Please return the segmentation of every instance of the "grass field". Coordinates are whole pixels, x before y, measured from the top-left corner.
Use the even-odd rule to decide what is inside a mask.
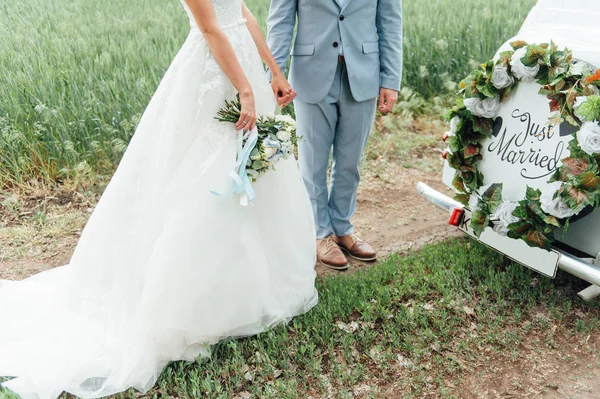
[[[90,184],[98,177],[110,175],[126,147],[141,114],[188,30],[187,21],[177,0],[139,0],[94,2],[85,0],[15,0],[0,2],[0,188],[66,181],[76,185]],[[516,32],[528,10],[535,1],[487,0],[404,0],[405,38],[404,53],[405,65],[404,84],[426,98],[446,93],[471,67],[474,62],[491,56],[499,45]],[[269,0],[247,0],[248,5],[262,22],[266,20]]]
[[[288,328],[280,328],[252,338],[224,343],[217,347],[211,360],[190,364],[182,362],[171,364],[162,375],[157,386],[143,398],[246,398],[383,398],[466,398],[463,382],[470,375],[475,379],[495,361],[501,360],[509,364],[524,358],[524,352],[532,351],[537,359],[545,359],[545,353],[569,347],[562,340],[566,335],[592,352],[595,340],[586,343],[590,333],[599,327],[599,307],[585,305],[575,299],[574,291],[582,286],[576,279],[562,276],[556,281],[537,279],[536,275],[481,246],[461,239],[431,246],[405,257],[396,256],[368,271],[326,278],[319,282],[320,304],[308,314],[294,319]],[[488,396],[493,397],[530,397],[515,384],[511,396]],[[132,391],[114,398],[140,398]],[[17,399],[6,391],[0,391],[2,399]],[[540,386],[540,391],[553,390],[548,382],[548,387]]]

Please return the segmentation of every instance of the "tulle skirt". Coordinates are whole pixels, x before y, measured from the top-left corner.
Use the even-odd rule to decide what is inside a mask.
[[[295,160],[280,161],[276,171],[266,174],[255,184],[256,198],[251,206],[241,207],[238,196],[214,196],[210,191],[226,192],[232,182],[227,175],[234,167],[236,155],[236,134],[233,125],[218,122],[213,118],[225,99],[232,99],[236,92],[214,59],[199,31],[193,29],[154,95],[119,166],[83,232],[69,265],[38,274],[21,282],[0,281],[0,376],[17,377],[3,384],[25,398],[55,398],[64,391],[87,398],[110,395],[133,387],[144,392],[151,388],[168,361],[193,360],[199,355],[209,355],[211,345],[225,338],[254,335],[311,309],[318,302],[315,287],[315,234],[310,206]],[[252,39],[245,25],[239,25],[226,32],[253,87],[258,113],[274,113],[276,104]]]

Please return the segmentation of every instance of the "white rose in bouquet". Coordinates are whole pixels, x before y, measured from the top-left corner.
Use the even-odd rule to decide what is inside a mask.
[[[282,142],[287,142],[291,140],[291,138],[292,134],[286,130],[282,130],[277,133],[277,139],[281,141]]]
[[[578,96],[580,97],[576,97],[575,102],[573,107],[574,109],[574,113],[580,121],[586,121],[586,119],[580,114],[578,112],[579,107],[583,104],[588,100],[588,96]]]
[[[265,147],[263,151],[265,155],[265,159],[270,161],[271,160],[278,154],[279,150],[278,148],[274,147]]]
[[[468,98],[464,100],[464,104],[467,109],[474,115],[484,118],[495,118],[500,110],[500,97],[495,97],[493,98],[487,98],[483,100],[476,98]]]
[[[514,84],[514,80],[513,76],[509,72],[507,66],[503,64],[499,64],[494,67],[492,74],[491,81],[494,87],[498,89],[503,89],[509,87]]]
[[[578,143],[581,149],[589,155],[600,154],[600,126],[595,122],[585,122],[577,134]]]
[[[558,195],[554,198],[557,192],[562,188],[563,182],[558,181],[550,184],[542,192],[540,199],[542,211],[559,219],[567,218],[576,215],[580,210],[572,210],[567,203]]]
[[[295,120],[290,116],[286,114],[279,114],[281,115],[276,115],[275,118],[276,121],[281,122],[292,125],[295,125]]]
[[[494,213],[490,215],[491,220],[494,225],[493,230],[497,233],[503,236],[506,236],[510,230],[508,227],[510,224],[518,222],[520,219],[512,214],[519,205],[517,202],[511,201],[505,201],[496,208]]]
[[[540,69],[540,65],[539,64],[532,67],[525,66],[521,60],[526,55],[527,51],[527,45],[515,51],[512,57],[510,64],[512,68],[512,72],[515,77],[520,80],[524,82],[531,82],[535,81],[535,79]]]

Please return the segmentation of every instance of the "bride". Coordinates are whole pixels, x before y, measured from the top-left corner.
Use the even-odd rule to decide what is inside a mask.
[[[167,363],[209,355],[210,346],[225,338],[254,335],[311,309],[318,301],[314,284],[315,234],[310,204],[294,160],[280,161],[276,172],[268,172],[255,184],[256,200],[248,208],[239,205],[239,198],[216,196],[209,191],[227,191],[231,183],[228,173],[236,166],[236,129],[254,129],[257,115],[276,111],[275,90],[282,104],[289,103],[295,96],[270,53],[258,25],[241,0],[182,0],[191,22],[191,32],[156,91],[119,166],[83,232],[69,265],[38,274],[21,282],[0,281],[0,376],[15,377],[2,384],[24,398],[55,398],[65,391],[77,396],[93,398],[114,394],[132,387],[143,392],[150,389]],[[213,118],[226,99],[232,99],[239,92],[243,111],[237,125],[218,122]],[[271,87],[264,73],[261,57],[274,73]]]

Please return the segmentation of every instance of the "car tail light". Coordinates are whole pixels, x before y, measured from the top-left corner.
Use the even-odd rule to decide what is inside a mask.
[[[451,216],[449,222],[450,225],[458,227],[461,223],[464,215],[464,210],[460,208],[455,208],[453,211]]]

